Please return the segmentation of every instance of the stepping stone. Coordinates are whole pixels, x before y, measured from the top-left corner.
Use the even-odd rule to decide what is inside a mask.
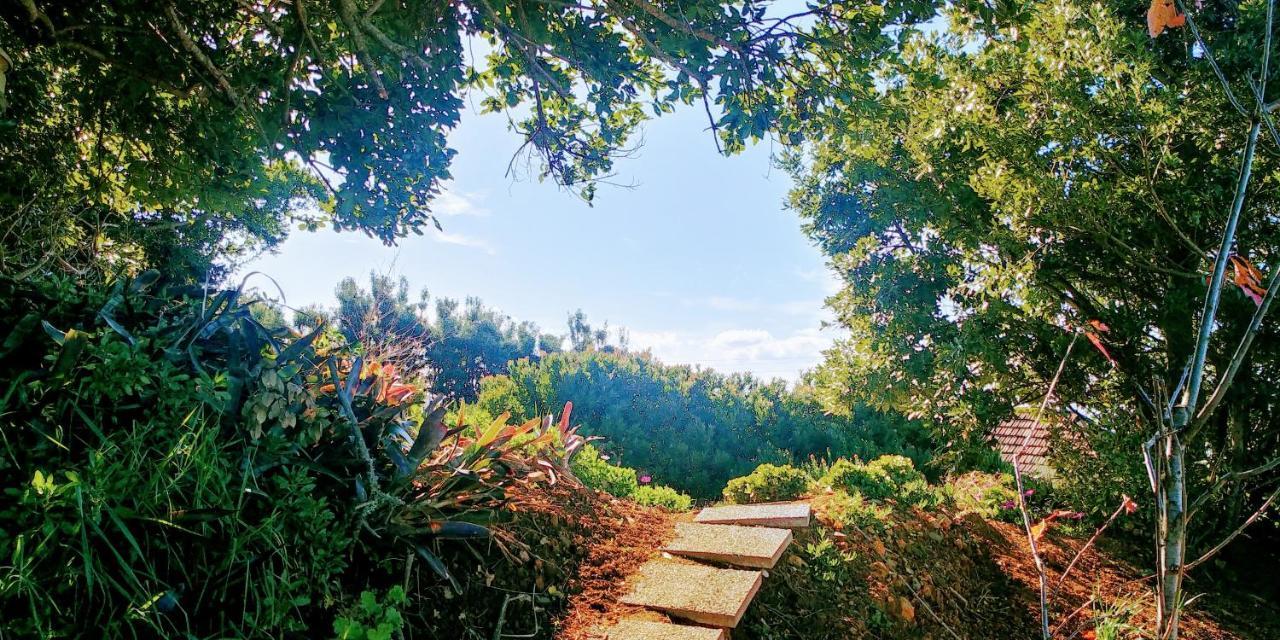
[[[754,568],[769,569],[774,566],[792,540],[792,533],[788,529],[695,523],[677,523],[676,528],[676,538],[662,549],[668,553],[691,558]]]
[[[625,619],[603,632],[605,640],[726,640],[726,635],[724,629],[680,625],[636,619]]]
[[[696,522],[707,524],[730,524],[754,526],[767,526],[789,528],[804,528],[810,525],[810,506],[806,503],[769,503],[765,504],[716,506],[703,509],[695,518]]]
[[[701,624],[722,627],[736,627],[762,583],[761,572],[716,568],[707,566],[654,560],[643,565],[631,579],[632,591],[620,600],[624,604],[646,607]]]

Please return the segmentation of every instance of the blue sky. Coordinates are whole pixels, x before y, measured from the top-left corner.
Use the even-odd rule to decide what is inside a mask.
[[[275,254],[259,257],[240,271],[261,270],[281,284],[290,307],[332,303],[334,286],[346,275],[365,279],[370,271],[407,277],[414,291],[426,286],[433,298],[476,296],[517,320],[532,320],[548,331],[564,334],[566,314],[581,307],[592,323],[628,328],[633,348],[650,348],[661,360],[790,379],[816,364],[837,330],[821,328],[823,299],[835,289],[819,252],[802,234],[797,216],[784,208],[790,177],[771,165],[771,145],[762,143],[733,158],[719,156],[701,110],[687,108],[647,123],[636,157],[619,159],[614,180],[634,187],[601,186],[591,207],[573,194],[526,173],[506,177],[509,160],[521,142],[502,115],[479,115],[469,109],[450,139],[458,151],[447,192],[435,206],[445,231],[406,239],[394,248],[355,233],[295,232]]]

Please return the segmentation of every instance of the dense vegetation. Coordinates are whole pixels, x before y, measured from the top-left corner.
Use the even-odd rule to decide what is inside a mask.
[[[557,425],[537,418],[517,425],[501,420],[471,426],[442,423],[446,405],[421,402],[423,382],[370,353],[357,356],[339,333],[320,327],[303,334],[263,327],[237,289],[206,297],[200,289],[165,286],[152,271],[104,291],[83,292],[64,282],[6,286],[0,319],[8,330],[0,360],[7,391],[0,406],[3,453],[0,457],[0,546],[13,563],[3,567],[3,632],[20,637],[175,635],[264,637],[328,635],[342,610],[366,608],[362,591],[384,592],[411,576],[434,587],[392,597],[414,625],[431,627],[440,588],[463,589],[450,568],[460,541],[497,535],[487,527],[509,488],[555,473],[568,479],[568,457],[583,444],[563,416]],[[497,555],[520,553],[526,543],[508,538]]]
[[[798,181],[791,202],[846,284],[830,303],[852,335],[819,368],[817,388],[830,407],[859,402],[920,417],[957,451],[982,442],[991,425],[1019,405],[1039,403],[1073,336],[1084,334],[1060,378],[1057,397],[1084,408],[1092,420],[1079,425],[1095,457],[1080,457],[1080,447],[1061,447],[1061,466],[1084,502],[1097,516],[1113,510],[1117,494],[1149,492],[1140,449],[1151,423],[1134,419],[1145,406],[1140,394],[1156,378],[1172,389],[1192,352],[1211,259],[1228,214],[1248,123],[1235,112],[1209,64],[1188,54],[1188,33],[1179,29],[1153,40],[1143,28],[1137,3],[1054,1],[987,8],[958,2],[943,29],[910,37],[900,53],[883,59],[884,92],[870,95],[864,108],[809,118],[813,152],[793,160]],[[1189,468],[1196,488],[1215,485],[1221,474],[1253,468],[1271,459],[1280,442],[1275,420],[1277,343],[1265,327],[1227,402],[1233,409],[1215,414]],[[1266,3],[1207,4],[1197,19],[1238,96],[1257,61]],[[1210,367],[1222,367],[1257,306],[1243,273],[1223,298]],[[1238,256],[1273,271],[1280,238],[1270,216],[1257,213],[1240,221]],[[1247,482],[1230,482],[1215,498],[1223,514],[1247,513],[1277,476],[1267,472]],[[1253,170],[1262,182],[1248,193],[1248,209],[1261,213],[1275,209],[1275,152],[1258,155]],[[837,82],[860,82],[840,74],[823,74]],[[1235,526],[1231,517],[1203,525]]]
[[[549,407],[572,401],[584,434],[605,437],[599,447],[623,464],[701,499],[718,496],[727,481],[766,462],[785,463],[844,455],[871,457],[887,452],[905,452],[924,463],[933,450],[927,435],[907,419],[857,407],[849,416],[827,415],[804,386],[790,391],[782,381],[764,382],[746,374],[725,375],[710,370],[664,365],[646,354],[595,351],[567,352],[511,363],[506,375],[483,379],[476,407],[486,416],[507,412],[519,417],[537,415]]]
[[[115,2],[23,0],[0,8],[0,421],[0,558],[0,632],[21,636],[190,634],[195,636],[392,635],[406,625],[444,636],[478,632],[437,606],[503,574],[530,582],[528,551],[503,504],[525,486],[590,486],[634,502],[685,509],[690,498],[773,499],[821,489],[829,523],[875,529],[913,509],[955,506],[1023,522],[1033,547],[1032,515],[1049,523],[1042,490],[969,470],[993,466],[987,438],[997,421],[1042,400],[1054,416],[1072,404],[1081,417],[1054,444],[1055,499],[1094,524],[1136,508],[1130,530],[1192,526],[1172,557],[1163,536],[1161,575],[1182,578],[1186,561],[1264,515],[1280,494],[1278,344],[1264,316],[1278,289],[1276,67],[1270,61],[1275,2],[1242,2],[815,0],[787,14],[765,0],[581,0]],[[410,299],[407,284],[380,277],[340,284],[337,307],[287,314],[226,281],[237,260],[276,246],[291,229],[361,231],[388,242],[441,225],[431,210],[455,155],[447,140],[470,91],[485,111],[508,111],[535,173],[590,199],[645,117],[696,104],[727,153],[770,135],[797,183],[789,202],[844,284],[828,303],[849,335],[797,386],[658,363],[573,314],[566,339],[505,317],[476,300]],[[813,583],[846,590],[850,556],[833,538],[806,548]],[[585,433],[605,437],[575,465],[569,457],[586,444],[565,419],[569,400]],[[540,514],[525,525],[589,531],[598,523]],[[509,604],[458,599],[486,616]],[[1159,511],[1142,510],[1126,496],[1146,493]],[[464,581],[449,561],[469,562]],[[883,610],[907,617],[899,599]],[[836,605],[815,616],[849,616]],[[519,600],[536,612],[550,601]]]

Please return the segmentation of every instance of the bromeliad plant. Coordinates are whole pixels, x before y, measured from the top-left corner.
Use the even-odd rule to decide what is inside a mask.
[[[443,539],[489,537],[485,522],[515,484],[562,479],[570,456],[584,441],[568,424],[569,406],[555,423],[548,418],[511,426],[505,416],[479,428],[445,424],[446,398],[426,398],[419,377],[360,349],[323,325],[298,332],[273,322],[241,287],[219,292],[164,286],[157,273],[148,273],[105,290],[87,290],[64,283],[0,283],[0,387],[0,581],[0,635],[20,637],[74,636],[92,632],[108,635],[276,636],[325,634],[345,597],[404,575],[394,564],[414,554],[443,579],[450,580]]]

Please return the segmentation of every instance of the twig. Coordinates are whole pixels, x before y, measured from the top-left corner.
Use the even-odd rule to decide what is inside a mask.
[[[1280,494],[1280,486],[1277,487],[1251,516],[1219,543],[1210,549],[1197,559],[1184,565],[1182,569],[1185,573],[1206,561],[1219,552],[1259,518],[1263,515]]]
[[[1079,337],[1080,333],[1076,331],[1059,364],[1037,413],[1036,419],[1019,447],[1012,456],[1018,503],[1031,554],[1038,574],[1042,638],[1046,640],[1052,639],[1049,623],[1047,571],[1038,549],[1038,545],[1031,521],[1030,513],[1027,506],[1021,468],[1021,455],[1042,423],[1044,412],[1056,388],[1072,350]]]
[[[245,109],[243,101],[226,76],[213,62],[193,39],[182,22],[181,18],[172,2],[165,2],[164,11],[171,28],[178,37],[184,49],[188,51],[214,79],[221,90],[237,108]]]
[[[1062,573],[1053,590],[1055,594],[1060,591],[1067,576],[1077,563],[1100,536],[1109,526],[1129,505],[1129,500],[1127,495],[1121,505],[1116,509],[1102,526],[1098,528],[1087,542],[1077,553],[1073,559]]]
[[[364,32],[360,27],[355,6],[353,0],[336,0],[340,18],[351,34],[355,47],[355,53],[380,98],[384,100],[388,99],[389,94],[379,75],[379,70],[372,56],[369,52]]]

